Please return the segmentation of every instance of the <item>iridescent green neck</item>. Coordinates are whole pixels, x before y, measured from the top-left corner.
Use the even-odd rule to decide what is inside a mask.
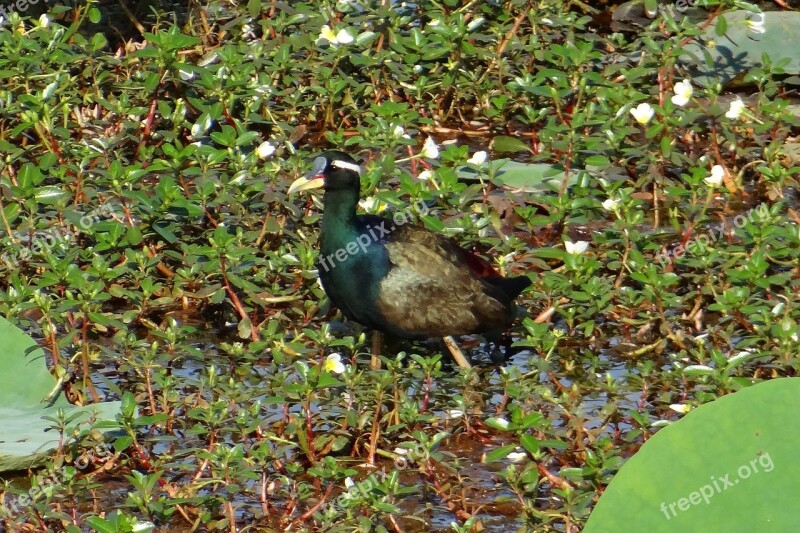
[[[326,191],[323,199],[324,209],[321,224],[323,247],[329,250],[343,247],[357,236],[358,229],[356,225],[356,213],[359,191],[348,189],[335,189]]]

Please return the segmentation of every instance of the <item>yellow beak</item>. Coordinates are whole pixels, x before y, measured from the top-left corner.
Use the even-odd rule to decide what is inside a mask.
[[[328,163],[324,157],[317,157],[313,163],[313,167],[309,173],[293,182],[290,186],[286,194],[289,195],[302,191],[310,190],[323,187],[324,183],[324,172]]]
[[[321,174],[310,178],[304,177],[299,178],[292,183],[287,191],[287,195],[291,195],[298,192],[321,188],[324,184],[324,178]]]

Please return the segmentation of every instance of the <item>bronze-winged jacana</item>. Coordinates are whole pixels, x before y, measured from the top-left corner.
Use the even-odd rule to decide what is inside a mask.
[[[323,214],[321,222],[319,275],[324,289],[332,302],[345,316],[370,328],[399,338],[416,339],[443,337],[452,352],[454,344],[449,336],[478,333],[497,333],[507,328],[513,320],[515,308],[513,301],[531,282],[526,276],[504,278],[485,260],[460,247],[455,240],[423,228],[407,224],[397,225],[393,220],[374,215],[357,214],[360,190],[360,167],[352,157],[340,151],[327,151],[316,157],[310,174],[291,183],[288,194],[324,187]],[[470,366],[464,358],[453,352],[460,366]],[[373,356],[373,367],[379,361]]]

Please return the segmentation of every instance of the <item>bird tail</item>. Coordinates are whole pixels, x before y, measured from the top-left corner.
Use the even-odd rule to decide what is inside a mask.
[[[507,295],[509,299],[514,299],[526,288],[531,284],[530,278],[526,276],[516,276],[518,277],[502,278],[486,280],[499,288]]]

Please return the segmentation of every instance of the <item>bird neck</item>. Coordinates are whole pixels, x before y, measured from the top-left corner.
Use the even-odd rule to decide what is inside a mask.
[[[357,231],[356,224],[356,211],[359,194],[358,190],[345,189],[327,190],[323,198],[324,210],[321,225],[322,231],[330,241],[329,242],[350,240]]]

